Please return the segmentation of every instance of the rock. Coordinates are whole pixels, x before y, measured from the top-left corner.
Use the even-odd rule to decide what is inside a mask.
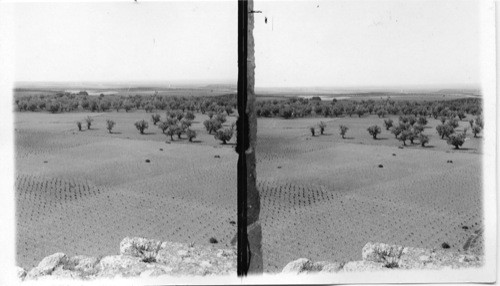
[[[443,249],[449,249],[450,247],[450,245],[448,243],[444,242],[445,243],[441,243],[443,244],[441,245]]]
[[[129,238],[131,237],[126,237],[121,241],[120,246],[120,254],[124,255],[128,255],[136,257],[147,258],[155,257],[160,249],[162,243],[161,241],[143,238],[137,237]]]
[[[305,258],[301,258],[296,260],[289,263],[283,268],[282,273],[294,273],[298,274],[304,272],[310,271],[313,267],[313,263],[309,259]]]
[[[145,160],[146,163],[150,163],[150,160],[148,159]]]
[[[371,261],[350,261],[352,262],[348,262],[343,266],[342,271],[349,272],[354,272],[373,271],[378,271],[387,269],[389,268],[384,268],[384,264]]]
[[[70,258],[67,264],[64,268],[67,269],[77,271],[81,273],[85,276],[93,275],[97,273],[98,271],[97,266],[99,262],[99,258],[81,255],[77,256],[75,256]]]
[[[98,274],[99,277],[111,277],[122,276],[122,277],[139,276],[143,272],[149,268],[148,263],[142,262],[142,258],[125,255],[115,255],[113,256],[107,256],[101,259],[99,263],[100,270]]]
[[[41,276],[49,275],[53,272],[55,268],[61,264],[67,263],[68,259],[68,257],[63,253],[56,253],[51,255],[44,258],[38,265],[38,266],[32,269],[27,273],[26,278],[27,279],[36,279]]]
[[[381,164],[378,165],[379,168],[383,168],[383,165]]]
[[[394,154],[393,152],[392,156],[396,156],[395,152]]]
[[[163,148],[158,149],[161,151],[163,151]]]
[[[343,268],[343,264],[341,263],[336,262],[332,262],[323,266],[320,272],[327,273],[335,273],[341,271]]]
[[[214,158],[220,158],[220,155],[215,155]]]
[[[362,252],[362,257],[364,261],[382,262],[386,262],[390,260],[399,259],[403,250],[403,246],[394,245],[390,245],[382,243],[373,243],[369,242],[363,247]]]
[[[26,277],[27,273],[23,268],[17,266],[15,267],[16,273],[16,275],[18,279],[22,280]]]

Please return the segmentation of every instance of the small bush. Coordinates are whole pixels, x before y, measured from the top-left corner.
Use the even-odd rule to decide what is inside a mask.
[[[233,129],[231,128],[227,128],[225,129],[221,129],[217,130],[215,136],[213,137],[217,140],[223,141],[222,142],[222,144],[225,144],[232,138],[233,134]]]
[[[342,136],[342,139],[345,139],[345,136],[349,128],[348,127],[344,125],[340,125],[339,127],[340,131],[340,135]]]
[[[216,118],[212,118],[212,119],[205,120],[203,123],[205,127],[209,134],[213,133],[212,132],[212,131],[216,131],[222,127],[222,123]]]
[[[388,130],[393,126],[393,120],[391,119],[384,119],[384,125],[387,131]]]
[[[87,129],[90,129],[91,127],[91,123],[92,125],[93,119],[89,116],[88,116],[84,119],[87,125]]]
[[[112,120],[108,119],[106,120],[107,128],[108,132],[111,133],[112,133],[112,130],[115,125],[115,122]]]
[[[323,135],[324,133],[324,131],[326,127],[326,122],[325,124],[322,120],[318,125],[320,130],[320,134]]]
[[[151,116],[153,124],[156,125],[157,123],[158,122],[159,122],[161,118],[160,114],[156,113],[154,114],[151,115]]]
[[[166,130],[165,134],[168,136],[170,136],[171,141],[175,140],[173,139],[173,135],[177,134],[177,132],[178,126],[176,125],[170,125]]]
[[[82,123],[79,121],[76,123],[79,130],[80,131],[82,131]]]
[[[477,116],[475,122],[476,122],[476,126],[477,125],[483,129],[484,128],[484,124],[483,120],[481,116]]]
[[[192,143],[192,139],[195,138],[196,138],[196,131],[192,130],[188,128],[186,131],[186,135],[190,143],[191,141]]]
[[[482,130],[480,126],[476,125],[475,124],[472,128],[472,133],[474,134],[474,138],[477,138],[477,133],[478,135],[481,131]]]
[[[453,127],[448,124],[443,124],[436,126],[436,129],[438,133],[441,137],[441,139],[444,139],[444,137],[449,137],[452,133],[453,135],[454,131]]]
[[[376,139],[377,135],[381,133],[381,128],[379,126],[375,125],[371,126],[366,130],[370,133],[369,134],[374,138],[372,139]]]
[[[312,136],[315,136],[315,127],[311,126],[310,129],[310,133],[311,131]]]
[[[162,130],[162,133],[166,134],[165,133],[165,132],[170,125],[169,125],[167,121],[162,121],[158,124],[158,128]]]
[[[144,120],[141,120],[134,123],[134,124],[136,128],[140,131],[140,134],[144,134],[144,129],[145,131],[148,127],[148,122]]]
[[[425,143],[426,145],[429,141],[429,137],[428,136],[421,133],[420,133],[418,138],[420,143],[422,147],[425,147]]]
[[[459,149],[460,145],[461,147],[465,141],[465,137],[466,138],[464,134],[452,134],[448,137],[447,142],[450,146],[451,145],[455,146],[455,149]]]

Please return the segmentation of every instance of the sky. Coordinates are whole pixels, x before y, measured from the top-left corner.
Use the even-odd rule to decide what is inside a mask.
[[[479,83],[480,54],[479,30],[480,24],[478,2],[448,1],[314,1],[280,2],[256,1],[255,9],[263,12],[256,15],[256,27],[254,32],[256,44],[256,82],[262,86],[377,86],[410,85],[475,84]],[[267,25],[264,16],[268,19]]]
[[[192,80],[237,81],[237,4],[233,2],[142,2],[124,1],[117,3],[97,3],[93,2],[73,3],[35,3],[15,4],[15,65],[16,81],[123,81]]]
[[[337,86],[464,85],[477,85],[480,80],[480,16],[477,2],[467,1],[265,1],[255,1],[255,9],[263,12],[255,14],[256,68],[256,87]],[[140,2],[129,1],[116,3],[32,3],[14,4],[15,72],[15,81],[205,81],[217,83],[237,83],[237,1]]]

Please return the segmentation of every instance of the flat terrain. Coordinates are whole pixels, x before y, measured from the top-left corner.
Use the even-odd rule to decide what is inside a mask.
[[[204,130],[202,123],[206,116],[197,114],[192,128],[199,134],[194,143],[189,143],[186,139],[171,141],[150,121],[151,113],[131,112],[49,114],[45,113],[15,113],[16,172],[17,264],[25,268],[32,268],[45,256],[58,252],[74,255],[82,254],[95,256],[117,254],[119,242],[126,236],[141,236],[156,239],[208,245],[211,237],[216,238],[221,246],[227,247],[236,233],[236,225],[231,221],[236,221],[236,169],[237,155],[234,149],[234,136],[228,145],[223,146]],[[76,123],[88,115],[95,119],[90,130],[78,131]],[[150,123],[145,135],[140,135],[133,123],[141,119],[147,119]],[[106,119],[112,119],[117,123],[111,135],[106,129]],[[236,117],[228,117],[228,126]]]
[[[476,238],[482,227],[481,138],[469,138],[460,150],[455,150],[437,135],[435,128],[439,121],[431,119],[425,132],[430,138],[429,146],[424,148],[417,144],[400,149],[401,143],[383,127],[383,120],[373,115],[360,117],[292,119],[262,118],[258,121],[257,171],[262,207],[264,263],[266,271],[279,271],[290,261],[304,256],[314,260],[361,260],[361,248],[370,241],[438,249],[445,241],[452,249],[481,251],[481,240]],[[44,257],[55,252],[64,252],[70,255],[84,254],[93,256],[115,254],[119,243],[125,236],[141,236],[163,240],[208,244],[211,237],[215,237],[223,247],[228,247],[236,231],[236,175],[237,155],[234,150],[234,138],[224,147],[204,130],[202,123],[207,117],[197,113],[193,128],[199,134],[194,143],[175,139],[174,143],[151,123],[146,135],[140,135],[132,124],[141,118],[149,121],[151,114],[140,111],[127,113],[122,112],[53,114],[24,112],[15,115],[16,156],[17,248],[18,266],[31,268]],[[322,120],[328,124],[324,135],[311,137],[308,127]],[[78,131],[75,123],[88,115],[94,118],[91,130]],[[373,140],[365,129],[375,123],[383,128],[378,140]],[[106,118],[117,122],[112,135],[105,128]],[[340,137],[338,130],[340,123],[349,126],[345,140]],[[468,125],[467,119],[461,122],[457,131]],[[236,117],[228,117],[227,127]]]
[[[481,147],[482,138],[471,138],[464,143],[462,150],[455,150],[439,137],[435,129],[439,121],[431,119],[425,132],[430,138],[429,146],[424,148],[417,144],[400,149],[401,143],[383,127],[383,120],[375,116],[360,117],[345,118],[283,119],[258,119],[257,171],[262,207],[264,263],[266,271],[280,271],[288,262],[304,256],[315,261],[328,260],[344,261],[361,259],[361,249],[369,241],[430,248],[441,248],[442,243],[448,243],[452,249],[480,251],[482,241],[476,238],[482,227]],[[311,137],[308,127],[321,121],[327,122],[326,135]],[[366,128],[376,123],[383,128],[378,140],[373,140]],[[347,139],[342,139],[338,132],[340,123],[348,126]],[[457,130],[468,125],[465,119]]]

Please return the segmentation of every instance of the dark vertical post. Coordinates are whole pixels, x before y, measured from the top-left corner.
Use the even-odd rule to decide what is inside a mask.
[[[254,108],[255,96],[254,90],[255,80],[254,74],[255,66],[253,30],[254,23],[253,8],[253,0],[239,0],[238,5],[238,99],[237,150],[239,155],[238,168],[238,276],[263,273],[263,264],[261,244],[262,234],[259,218],[260,210],[260,198],[256,183],[256,170],[255,151],[257,131],[257,121]]]
[[[238,72],[237,95],[238,109],[237,132],[237,151],[239,156],[238,161],[237,184],[237,211],[238,215],[237,224],[237,276],[243,276],[248,274],[248,248],[247,221],[247,168],[245,151],[248,147],[248,117],[246,112],[247,96],[247,42],[248,12],[248,2],[245,0],[238,0]]]

